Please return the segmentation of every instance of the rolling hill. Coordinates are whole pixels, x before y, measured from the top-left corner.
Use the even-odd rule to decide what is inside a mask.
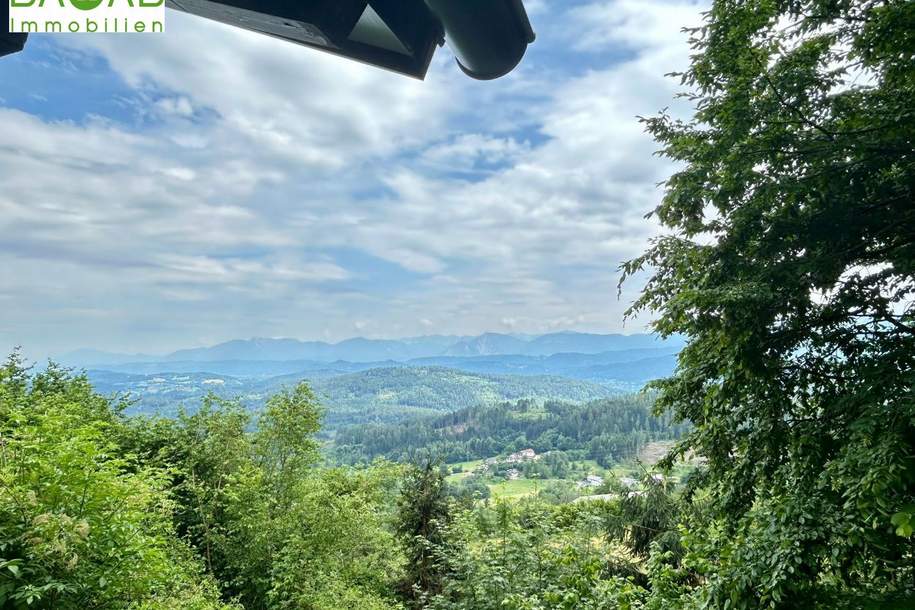
[[[143,375],[105,371],[89,371],[89,378],[100,392],[127,394],[135,401],[128,413],[174,415],[181,406],[193,410],[205,395],[211,392],[224,398],[237,397],[249,408],[258,409],[268,395],[304,380],[308,380],[326,408],[326,428],[331,429],[346,424],[401,421],[414,416],[448,412],[468,407],[524,398],[533,398],[580,402],[619,394],[617,390],[594,383],[551,376],[485,375],[438,367],[393,367],[373,369],[340,375],[316,375],[298,374],[259,379],[249,379],[210,373],[166,373]]]

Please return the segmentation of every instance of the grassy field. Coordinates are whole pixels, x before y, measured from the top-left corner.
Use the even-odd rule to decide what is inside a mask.
[[[453,473],[446,477],[446,482],[453,484],[457,483],[471,475],[473,471],[484,463],[484,460],[474,460],[472,461],[459,462],[447,465],[449,471],[460,468],[461,472]]]
[[[488,485],[494,499],[515,499],[536,494],[539,490],[544,488],[546,484],[554,480],[519,479],[511,481],[503,481],[496,483],[492,483]]]
[[[587,474],[597,474],[602,475],[608,471],[604,467],[600,466],[596,460],[581,460],[572,464]]]
[[[448,465],[449,468],[454,468],[458,467],[462,470],[467,473],[471,472],[483,464],[484,460],[481,459],[477,460],[453,463]]]

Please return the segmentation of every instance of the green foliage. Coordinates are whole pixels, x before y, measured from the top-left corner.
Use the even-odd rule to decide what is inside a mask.
[[[647,559],[650,552],[678,551],[678,538],[675,527],[679,511],[679,506],[665,484],[646,475],[644,482],[645,491],[636,492],[621,490],[618,501],[613,503],[611,509],[604,514],[604,528],[609,538],[622,542],[636,555]]]
[[[445,531],[451,517],[445,480],[437,463],[432,460],[427,460],[421,464],[412,466],[407,473],[398,501],[396,529],[407,556],[407,567],[403,590],[405,597],[417,608],[424,607],[427,600],[441,591],[442,577],[445,568],[442,553]]]
[[[45,373],[30,374],[15,355],[0,371],[0,606],[14,608],[126,608],[148,610],[207,610],[226,607],[220,599],[240,602],[246,608],[306,608],[310,610],[393,609],[404,566],[391,527],[399,467],[381,464],[357,471],[319,468],[316,440],[321,411],[307,385],[271,397],[253,432],[254,422],[237,402],[208,397],[200,411],[170,420],[122,419],[122,407],[95,394],[84,377],[75,377],[52,365]]]
[[[389,527],[392,499],[388,490],[395,486],[396,469],[384,465],[358,471],[316,468],[318,457],[316,435],[322,412],[311,390],[303,384],[270,397],[255,426],[251,416],[236,402],[209,396],[196,414],[180,414],[176,420],[136,420],[132,428],[135,450],[174,472],[172,492],[178,506],[174,514],[178,530],[186,535],[217,579],[226,598],[237,598],[247,609],[306,608],[313,610],[342,610],[354,607],[393,608],[396,581],[400,578],[401,561]]]
[[[606,503],[585,503],[554,507],[533,500],[519,503],[501,502],[492,507],[481,506],[459,513],[447,532],[447,544],[443,549],[449,569],[441,594],[432,599],[428,607],[438,610],[561,610],[629,609],[639,607],[645,591],[634,582],[640,575],[639,563],[621,546],[602,542],[601,530],[602,514],[607,508]]]
[[[304,479],[297,487],[295,506],[286,518],[291,532],[278,550],[278,557],[272,569],[273,587],[270,593],[271,607],[287,608],[310,608],[325,610],[348,610],[355,607],[376,610],[393,608],[394,584],[401,578],[402,565],[395,538],[389,526],[390,517],[386,508],[394,501],[388,492],[395,484],[400,470],[379,466],[372,469],[354,472],[338,469],[322,471],[320,475]]]
[[[660,313],[654,328],[664,335],[678,333],[689,337],[675,376],[656,384],[660,408],[696,425],[681,448],[692,448],[708,459],[700,506],[686,515],[684,568],[656,564],[656,601],[693,607],[748,608],[837,607],[855,599],[911,594],[915,569],[909,515],[915,495],[915,49],[915,3],[906,0],[826,1],[716,0],[703,27],[692,32],[695,55],[683,82],[692,89],[696,112],[689,123],[663,116],[645,121],[650,131],[682,168],[667,181],[665,198],[654,214],[670,231],[643,256],[624,266],[626,276],[650,266],[654,273],[632,311],[651,310]]]
[[[12,608],[187,608],[208,609],[220,607],[213,582],[201,575],[202,570],[173,532],[171,520],[172,505],[166,492],[167,478],[165,471],[144,467],[120,451],[113,440],[122,425],[113,406],[93,393],[85,377],[72,377],[57,367],[31,376],[15,353],[0,371],[0,606]]]
[[[461,504],[465,506],[473,506],[478,500],[485,500],[491,497],[491,491],[488,485],[479,476],[471,476],[457,484],[448,485],[449,494]]]

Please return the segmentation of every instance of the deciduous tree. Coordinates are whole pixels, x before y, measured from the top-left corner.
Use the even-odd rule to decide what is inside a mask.
[[[696,110],[687,122],[663,115],[644,122],[679,169],[666,183],[665,196],[653,214],[668,230],[644,255],[624,265],[625,277],[647,268],[652,274],[632,313],[650,309],[659,315],[653,327],[663,335],[681,333],[690,339],[674,376],[658,383],[659,407],[696,424],[681,450],[694,449],[707,459],[707,486],[713,508],[688,537],[695,570],[704,581],[688,598],[715,607],[827,607],[857,591],[873,597],[903,592],[913,586],[912,515],[915,498],[915,24],[915,3],[903,0],[715,0],[703,26],[691,32],[694,56],[682,79]]]

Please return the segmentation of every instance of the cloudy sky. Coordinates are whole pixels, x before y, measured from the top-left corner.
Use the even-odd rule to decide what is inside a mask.
[[[354,336],[391,337],[443,333],[643,330],[645,319],[623,324],[622,313],[639,287],[634,281],[617,300],[618,263],[641,252],[658,227],[643,218],[661,196],[656,184],[672,171],[635,118],[674,104],[677,82],[662,75],[685,66],[689,51],[680,27],[698,24],[701,6],[690,0],[526,1],[538,37],[518,71],[496,82],[475,82],[461,74],[447,48],[440,50],[424,83],[168,10],[165,35],[33,35],[24,53],[0,59],[0,349],[21,345],[35,358],[80,347],[151,353],[257,335],[333,340]]]

